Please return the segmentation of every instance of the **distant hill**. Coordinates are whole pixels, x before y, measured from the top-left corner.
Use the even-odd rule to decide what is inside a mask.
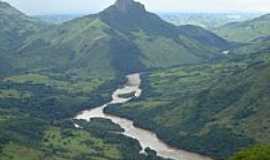
[[[60,24],[74,19],[80,17],[84,15],[81,14],[51,14],[47,15],[37,15],[33,17],[40,19],[42,21],[47,22],[45,23],[56,24]]]
[[[254,19],[242,22],[239,22],[229,23],[216,29],[215,32],[216,33],[221,36],[227,39],[227,40],[231,40],[239,42],[248,42],[253,40],[254,39],[270,35],[270,14],[265,14],[267,15],[264,15]]]
[[[256,17],[260,16],[262,14],[256,13],[205,13],[199,13],[193,12],[195,13],[179,13],[175,12],[177,13],[159,13],[159,14],[164,20],[179,26],[182,25],[193,25],[200,26],[207,29],[211,30],[218,27],[225,25],[225,24],[237,21],[240,22],[255,18]]]

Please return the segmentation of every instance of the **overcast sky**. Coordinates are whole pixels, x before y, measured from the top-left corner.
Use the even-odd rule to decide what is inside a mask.
[[[266,12],[270,13],[270,0],[136,0],[145,4],[147,9],[154,12]],[[105,8],[116,1],[114,0],[2,0],[12,4],[12,5],[29,14],[48,14],[85,13],[94,13],[99,11]]]

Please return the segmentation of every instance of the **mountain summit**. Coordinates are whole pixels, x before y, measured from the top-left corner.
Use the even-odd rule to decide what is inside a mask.
[[[113,7],[117,9],[122,12],[128,12],[130,10],[138,9],[140,10],[144,10],[145,12],[145,8],[144,5],[140,4],[142,3],[136,2],[133,0],[117,0],[115,4],[111,7]]]

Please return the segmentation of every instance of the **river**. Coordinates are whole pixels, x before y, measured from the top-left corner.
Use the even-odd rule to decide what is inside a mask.
[[[171,147],[158,138],[156,134],[150,131],[136,127],[134,126],[133,122],[127,119],[107,114],[104,113],[104,108],[111,104],[120,104],[127,103],[135,97],[140,97],[142,92],[140,88],[141,82],[140,74],[132,74],[127,76],[127,83],[123,87],[116,90],[112,95],[112,101],[94,109],[84,111],[75,117],[75,119],[87,120],[88,122],[92,118],[102,118],[109,119],[113,122],[120,125],[125,131],[121,134],[138,140],[143,149],[142,148],[142,152],[148,147],[156,151],[157,155],[165,158],[169,158],[177,160],[212,160],[211,158],[194,153]],[[121,95],[128,94],[131,93],[135,93],[133,97],[122,98]]]

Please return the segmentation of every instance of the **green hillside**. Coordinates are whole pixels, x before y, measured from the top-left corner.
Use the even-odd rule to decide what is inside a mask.
[[[216,29],[215,32],[216,33],[221,36],[228,40],[230,40],[240,42],[248,42],[255,39],[260,37],[269,36],[270,34],[270,14],[267,14],[260,17],[250,20],[242,22],[236,22],[227,24]]]
[[[209,60],[214,57],[219,56],[219,50],[230,47],[230,43],[210,32],[199,27],[187,26],[189,27],[177,27],[164,21],[156,15],[145,10],[144,6],[137,2],[131,1],[126,4],[123,1],[119,0],[116,4],[108,8],[103,12],[99,16],[104,22],[113,28],[126,35],[130,41],[136,45],[141,56],[140,59],[147,68],[158,67],[166,67],[175,65],[197,63]],[[211,39],[215,41],[215,43],[209,44],[203,43],[202,40]],[[200,28],[202,32],[197,32]],[[198,36],[193,36],[195,32]]]
[[[0,34],[0,39],[1,47],[0,49],[4,51],[8,49],[12,49],[17,47],[21,44],[18,43],[23,41],[22,40],[28,35],[36,32],[41,29],[40,28],[41,23],[33,18],[31,18],[9,5],[8,3],[0,1],[0,25],[1,29]]]
[[[267,42],[265,40],[264,45],[260,44],[242,47],[234,51],[230,60],[223,63],[187,66],[168,69],[163,69],[149,73],[143,74],[143,97],[133,101],[133,102],[119,106],[112,106],[106,111],[114,114],[130,118],[135,121],[136,125],[153,130],[163,139],[170,144],[182,148],[209,155],[220,159],[228,157],[240,149],[256,143],[270,143],[270,139],[269,135],[270,129],[269,117],[270,113],[268,109],[270,100],[269,95],[270,65],[270,50],[265,50]],[[256,47],[256,51],[251,51]],[[260,45],[262,50],[258,50]]]
[[[67,22],[53,28],[47,32],[30,36],[16,52],[20,55],[17,61],[11,65],[17,69],[30,71],[37,70],[55,70],[60,72],[64,70],[69,73],[84,76],[87,74],[97,76],[111,75],[143,71],[151,68],[166,67],[184,64],[191,64],[205,62],[221,57],[220,51],[230,47],[230,43],[210,32],[198,27],[187,26],[179,28],[162,20],[154,14],[147,12],[142,4],[132,1],[127,2],[119,0],[113,5],[106,9],[102,12],[94,15],[90,15]]]
[[[60,71],[64,70],[73,74],[80,74],[81,72],[84,74],[94,72],[93,74],[103,73],[106,74],[106,73],[110,74],[114,71],[110,64],[108,60],[113,56],[109,55],[110,49],[110,36],[105,32],[109,27],[102,22],[94,18],[87,18],[82,21],[79,19],[74,21],[68,22],[52,30],[41,34],[35,35],[20,48],[18,53],[21,53],[20,62],[15,63],[16,66],[21,65],[20,68],[28,69],[28,66],[34,66],[35,69],[43,69]]]
[[[16,63],[13,61],[18,58],[17,57],[14,53],[23,43],[29,36],[37,33],[40,31],[46,30],[48,28],[48,24],[44,24],[37,20],[33,18],[27,16],[10,5],[8,3],[0,1],[0,40],[0,74],[5,74],[14,72],[15,70],[12,65],[12,64]]]

